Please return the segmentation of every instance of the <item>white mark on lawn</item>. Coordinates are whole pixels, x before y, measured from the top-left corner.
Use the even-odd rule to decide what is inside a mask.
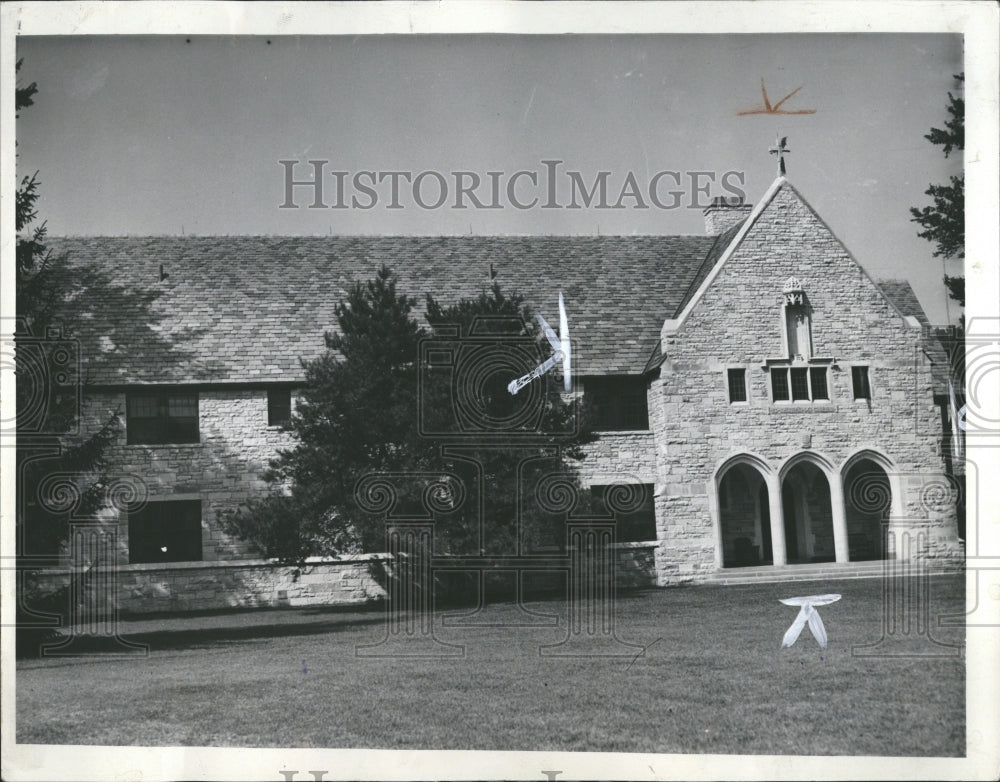
[[[791,606],[800,606],[800,611],[796,618],[783,637],[781,648],[790,647],[795,643],[804,626],[808,623],[809,628],[820,647],[826,649],[828,641],[826,630],[820,617],[815,608],[835,602],[841,599],[841,594],[825,594],[791,598],[778,600],[783,604]]]

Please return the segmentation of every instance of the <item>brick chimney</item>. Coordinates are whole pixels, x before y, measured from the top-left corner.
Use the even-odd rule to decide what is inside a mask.
[[[748,216],[752,210],[752,206],[744,203],[742,197],[715,197],[710,206],[703,210],[706,234],[711,235],[718,235],[740,222]]]

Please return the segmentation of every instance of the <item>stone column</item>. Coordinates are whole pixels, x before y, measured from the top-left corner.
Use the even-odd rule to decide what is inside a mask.
[[[786,545],[784,531],[783,506],[781,499],[781,486],[779,476],[775,474],[770,474],[765,476],[768,493],[773,565],[778,566],[783,566],[787,564]]]
[[[724,547],[723,522],[721,509],[722,501],[721,493],[722,489],[721,482],[717,479],[713,478],[716,490],[714,494],[709,493],[709,508],[710,514],[714,522],[715,542],[714,562],[716,570],[720,570],[724,568]]]
[[[836,562],[845,563],[849,561],[849,551],[845,504],[842,479],[840,474],[836,472],[828,476],[830,492],[831,510]]]

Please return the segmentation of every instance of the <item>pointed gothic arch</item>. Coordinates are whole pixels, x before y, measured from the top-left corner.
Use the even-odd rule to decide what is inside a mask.
[[[889,555],[886,534],[892,517],[901,515],[901,503],[902,497],[894,464],[885,454],[871,448],[863,448],[855,452],[845,460],[841,468],[844,508],[851,561],[883,559]]]
[[[784,542],[780,535],[775,539],[777,474],[767,460],[753,453],[741,452],[732,455],[717,465],[709,490],[710,510],[716,533],[716,567],[723,568],[784,563]]]

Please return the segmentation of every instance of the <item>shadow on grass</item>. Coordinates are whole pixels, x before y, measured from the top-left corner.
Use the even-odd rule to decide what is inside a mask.
[[[207,648],[257,640],[321,635],[383,624],[386,620],[385,602],[373,601],[362,605],[342,606],[311,606],[187,612],[182,615],[167,613],[124,617],[119,635],[128,642],[147,645],[150,651],[176,651]],[[69,634],[67,630],[18,628],[17,659],[56,659],[40,655],[40,647],[58,642]],[[73,642],[73,651],[82,654],[119,653],[122,646],[111,636],[77,634]],[[529,603],[565,609],[565,594],[532,594]],[[636,600],[641,601],[656,589],[621,590],[618,600],[626,605]],[[467,601],[446,598],[436,602],[436,615],[469,605]],[[501,608],[516,604],[509,600],[489,600],[490,607]]]
[[[144,617],[141,623],[151,625],[152,629],[130,630],[127,623],[120,631],[120,637],[134,644],[146,644],[150,651],[174,651],[277,638],[319,635],[379,624],[385,621],[384,611],[372,606],[349,611],[339,608],[318,609],[314,608],[247,611],[243,612],[202,612],[197,616],[161,616],[151,620]],[[69,635],[67,631],[46,630],[43,634],[29,629],[18,629],[18,659],[41,659],[40,647],[59,641]],[[113,636],[76,634],[73,641],[73,651],[81,653],[119,653],[123,648]],[[205,621],[216,617],[226,621],[214,626]],[[246,622],[239,624],[233,623],[242,619]]]

